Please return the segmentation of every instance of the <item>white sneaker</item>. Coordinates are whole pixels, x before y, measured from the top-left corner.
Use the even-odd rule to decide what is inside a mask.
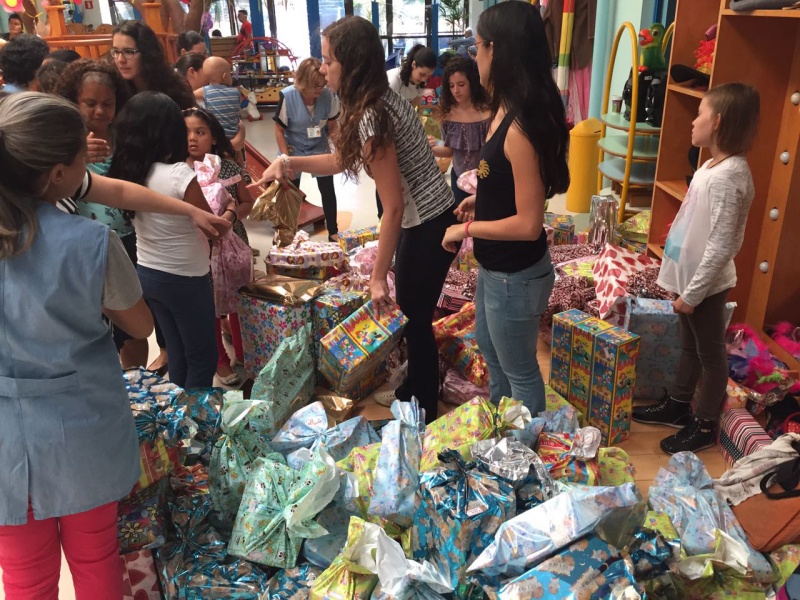
[[[374,399],[377,404],[386,407],[391,407],[392,403],[397,399],[395,392],[395,390],[386,390],[374,394]]]

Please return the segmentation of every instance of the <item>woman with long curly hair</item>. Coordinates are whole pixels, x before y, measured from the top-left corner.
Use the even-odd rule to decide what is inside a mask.
[[[265,171],[262,182],[292,175],[295,170],[329,176],[343,171],[356,180],[362,167],[372,176],[385,207],[377,257],[370,284],[373,304],[378,311],[385,311],[392,306],[386,276],[396,251],[395,273],[398,305],[409,320],[405,332],[408,345],[408,376],[394,393],[376,397],[379,403],[387,405],[396,397],[404,402],[416,397],[425,410],[428,423],[436,418],[439,387],[438,353],[432,329],[432,318],[452,257],[439,243],[448,225],[455,223],[453,196],[439,170],[420,121],[411,104],[390,89],[385,71],[383,47],[374,26],[362,17],[344,17],[326,28],[322,34],[323,74],[330,89],[338,93],[342,109],[334,154],[294,157],[282,156]]]
[[[473,236],[475,257],[480,266],[476,297],[476,339],[489,371],[491,400],[498,403],[504,395],[521,401],[534,415],[545,409],[544,383],[537,362],[537,332],[541,315],[545,310],[555,278],[543,225],[545,199],[566,191],[569,184],[569,174],[566,161],[567,131],[564,108],[552,76],[550,58],[544,26],[538,8],[524,2],[505,2],[488,8],[479,17],[475,47],[469,51],[475,56],[482,84],[491,96],[492,124],[480,154],[477,194],[466,199],[459,205],[458,216],[465,224],[450,227],[441,244],[453,251],[466,236]]]
[[[451,187],[457,202],[462,201],[469,195],[457,187],[457,178],[464,173],[477,168],[480,157],[480,151],[485,141],[491,119],[486,92],[481,85],[477,65],[472,59],[457,57],[450,60],[444,70],[441,98],[438,107],[438,117],[441,125],[443,145],[437,145],[437,141],[432,137],[428,138],[436,157],[452,157],[453,165],[451,172]]]
[[[196,105],[192,91],[185,80],[177,74],[167,60],[162,47],[155,33],[145,24],[135,21],[124,21],[114,29],[110,53],[120,74],[128,83],[132,95],[144,91],[154,91],[166,94],[182,109],[190,108]]]

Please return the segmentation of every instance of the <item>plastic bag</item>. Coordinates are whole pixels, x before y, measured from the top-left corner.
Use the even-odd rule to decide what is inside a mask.
[[[339,479],[334,461],[323,448],[317,448],[313,458],[298,472],[286,465],[266,459],[258,459],[249,476],[228,548],[229,553],[261,564],[283,568],[295,566],[304,539],[323,536],[328,532],[312,519],[331,502],[339,487]]]
[[[383,428],[382,441],[377,463],[372,495],[369,506],[368,513],[391,521],[402,527],[410,527],[414,512],[414,496],[419,484],[419,471],[422,449],[422,436],[425,429],[424,414],[420,409],[416,398],[408,402],[394,401],[390,409],[396,419]]]
[[[400,544],[388,537],[385,533],[381,532],[377,540],[377,549],[376,553],[377,573],[380,581],[379,585],[372,594],[372,600],[446,600],[442,595],[453,591],[453,587],[439,570],[433,565],[425,561],[421,563],[406,559],[404,552]]]
[[[311,587],[309,600],[368,600],[378,582],[376,561],[377,541],[382,532],[379,526],[365,522],[357,517],[351,517],[348,533],[347,546],[331,565],[319,576]]]
[[[318,401],[301,409],[289,418],[272,440],[272,445],[275,450],[287,454],[302,448],[308,448],[313,451],[322,445],[335,461],[343,459],[356,447],[366,445],[380,441],[379,437],[364,417],[356,417],[329,429],[328,425],[329,419],[323,403]]]
[[[280,570],[269,581],[267,590],[260,600],[307,600],[310,592],[310,588],[323,571],[318,567],[307,563],[293,568]]]

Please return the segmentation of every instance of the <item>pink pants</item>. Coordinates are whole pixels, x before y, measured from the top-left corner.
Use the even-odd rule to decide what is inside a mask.
[[[36,521],[29,506],[27,524],[17,526],[0,526],[0,567],[2,573],[6,600],[58,600],[58,586],[61,567],[61,552],[62,546],[73,577],[76,600],[120,600],[123,595],[123,583],[117,536],[117,501],[79,514]]]

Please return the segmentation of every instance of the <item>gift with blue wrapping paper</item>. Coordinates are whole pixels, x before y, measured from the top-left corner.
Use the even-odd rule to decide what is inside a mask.
[[[322,402],[316,401],[302,408],[289,418],[272,440],[271,445],[277,451],[288,454],[302,448],[314,450],[322,444],[335,461],[345,458],[353,448],[377,442],[381,439],[362,415],[330,428],[328,415]]]
[[[495,533],[502,524],[516,514],[516,503],[512,486],[502,478],[478,469],[475,462],[466,463],[458,452],[447,449],[438,456],[442,466],[421,474],[411,535],[412,558],[418,561],[427,560],[443,573],[458,595],[466,587],[465,575],[467,566],[489,546],[493,543]]]
[[[295,567],[304,538],[322,537],[328,532],[313,519],[331,502],[339,488],[339,477],[333,460],[321,446],[315,450],[313,458],[297,471],[285,464],[266,459],[258,459],[249,475],[228,548],[229,554],[262,564],[282,568]]]
[[[185,407],[187,416],[197,424],[197,433],[189,445],[188,452],[190,457],[194,456],[205,465],[209,464],[214,444],[221,434],[221,412],[225,390],[221,388],[197,388],[185,390],[185,394],[176,397],[175,406]]]
[[[419,470],[422,451],[422,438],[425,428],[424,413],[420,408],[416,399],[412,398],[410,402],[393,401],[391,409],[396,419],[384,427],[382,434],[382,442],[378,458],[368,514],[382,517],[402,527],[408,527],[412,525],[414,510],[414,496],[419,484]]]
[[[313,584],[322,572],[320,568],[310,564],[303,564],[289,569],[283,569],[277,572],[269,581],[267,590],[263,598],[265,600],[308,600],[310,589]]]

